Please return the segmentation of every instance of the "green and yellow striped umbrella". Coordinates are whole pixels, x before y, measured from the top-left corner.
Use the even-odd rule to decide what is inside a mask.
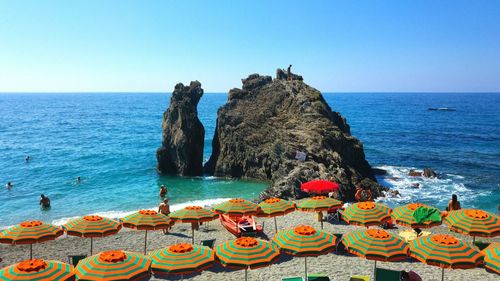
[[[327,211],[333,208],[338,208],[342,207],[343,203],[341,201],[331,198],[324,196],[315,196],[304,200],[297,205],[297,209],[301,211],[310,212],[317,212],[319,213],[323,211]],[[323,230],[323,219],[321,219],[321,227]]]
[[[189,274],[201,271],[210,267],[213,265],[215,258],[214,251],[207,247],[189,244],[177,244],[161,249],[153,251],[149,256],[152,261],[152,270],[155,276],[160,277],[164,277],[169,274]]]
[[[219,261],[223,266],[241,269],[245,269],[245,280],[247,280],[247,269],[253,269],[267,266],[273,263],[278,259],[280,252],[278,246],[270,242],[250,237],[242,237],[229,241],[219,245],[215,248],[215,253]]]
[[[76,276],[77,280],[94,281],[138,280],[146,280],[150,278],[151,260],[138,253],[120,251],[106,251],[96,255],[81,260],[76,267]]]
[[[397,237],[391,235],[386,231],[378,229],[369,229],[365,230],[356,230],[342,236],[342,242],[346,248],[350,253],[369,260],[374,260],[374,274],[376,274],[376,261],[400,261],[404,260],[408,257],[409,249],[408,245],[404,241]]]
[[[273,239],[273,243],[277,244],[283,252],[296,256],[303,257],[305,258],[305,276],[307,281],[307,258],[308,256],[312,257],[324,254],[334,250],[336,246],[337,237],[320,230],[317,230],[310,226],[305,225],[301,225],[292,229],[284,230],[278,232]]]
[[[481,210],[471,209],[462,209],[455,211],[450,211],[444,220],[451,230],[453,231],[472,236],[473,236],[474,241],[476,236],[485,237],[494,237],[500,235],[500,219],[495,215]]]
[[[19,281],[23,280],[30,281],[45,281],[49,280],[54,281],[66,281],[75,280],[75,270],[71,265],[57,261],[45,261],[41,259],[33,259],[29,260],[26,260],[4,268],[0,270],[0,281]]]
[[[482,255],[472,243],[463,241],[450,235],[437,234],[436,235],[421,237],[413,240],[409,242],[410,250],[410,256],[424,263],[442,268],[442,280],[444,280],[444,268],[459,268],[464,269],[477,267],[481,263]]]
[[[116,221],[96,215],[90,215],[68,221],[67,223],[63,225],[63,228],[68,235],[86,238],[90,238],[90,253],[92,256],[93,250],[93,237],[103,237],[115,234],[122,228],[122,224]]]
[[[342,215],[342,219],[348,223],[348,224],[368,227],[370,226],[379,225],[391,219],[391,214],[392,210],[388,207],[384,205],[379,203],[369,202],[359,202],[351,205],[345,209]]]
[[[38,243],[56,239],[56,238],[60,236],[65,232],[59,227],[57,227],[51,224],[47,224],[41,221],[26,221],[14,226],[0,232],[0,243],[9,244],[30,244],[30,260],[33,257],[32,252],[32,244]]]
[[[219,204],[213,207],[214,211],[220,214],[235,215],[256,215],[259,211],[260,207],[256,204],[247,200],[239,198],[235,198]]]
[[[200,206],[187,206],[187,207],[171,213],[170,216],[175,222],[180,221],[178,222],[187,223],[198,224],[202,222],[206,222],[214,220],[218,217],[218,214],[210,210],[205,209]],[[192,242],[194,245],[194,232],[195,228],[192,226]]]
[[[424,207],[431,208],[430,206],[420,203],[413,203],[397,207],[393,209],[391,216],[395,223],[404,226],[414,228],[430,228],[436,226],[441,225],[441,221],[437,222],[433,221],[427,221],[423,223],[417,223],[414,216],[413,217],[413,212],[420,207]]]
[[[165,229],[170,227],[172,223],[171,219],[167,216],[159,213],[153,210],[141,210],[120,219],[124,227],[140,230],[145,230],[144,251],[145,255],[147,251],[147,236],[148,230],[152,230]]]
[[[487,271],[498,274],[500,274],[500,243],[493,243],[490,245],[481,252],[484,256],[484,265]]]
[[[294,202],[289,201],[278,198],[271,198],[265,200],[259,204],[260,208],[260,212],[256,216],[263,217],[273,217],[275,225],[275,232],[277,232],[277,225],[276,216],[283,216],[289,213],[294,211],[296,207]]]

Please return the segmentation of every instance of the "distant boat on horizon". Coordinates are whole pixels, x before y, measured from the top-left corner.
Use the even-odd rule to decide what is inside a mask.
[[[451,107],[442,107],[438,108],[428,108],[429,111],[456,111],[456,109]]]

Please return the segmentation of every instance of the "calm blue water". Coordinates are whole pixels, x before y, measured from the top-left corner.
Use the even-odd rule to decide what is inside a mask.
[[[169,187],[169,196],[174,205],[197,200],[207,204],[236,195],[254,199],[266,184],[251,182],[231,181],[209,178],[160,177],[156,172],[155,152],[161,141],[161,127],[162,113],[168,106],[170,94],[0,94],[0,185],[10,181],[15,185],[11,190],[0,188],[0,203],[3,214],[0,218],[0,226],[11,225],[28,218],[60,222],[64,218],[98,212],[110,216],[117,216],[142,208],[152,208],[159,203],[158,186],[163,183]],[[327,102],[346,117],[354,135],[362,140],[368,160],[372,165],[386,168],[390,174],[380,179],[384,184],[401,190],[402,198],[384,200],[393,205],[417,200],[443,207],[451,193],[458,193],[463,205],[495,211],[500,199],[500,94],[350,94],[324,94]],[[209,158],[217,110],[226,100],[226,94],[204,94],[199,106],[199,114],[206,131],[205,159]],[[434,168],[442,177],[436,180],[413,179],[405,175],[410,168],[422,168],[427,166]],[[53,207],[48,211],[41,211],[37,201],[41,192],[50,196]],[[456,107],[456,112],[427,111],[428,107]],[[422,185],[418,191],[408,186],[417,181]],[[24,157],[29,154],[33,160],[25,164]],[[75,183],[76,176],[81,176],[83,180],[79,185]]]

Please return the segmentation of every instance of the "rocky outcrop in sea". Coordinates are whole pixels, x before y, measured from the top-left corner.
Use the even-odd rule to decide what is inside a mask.
[[[382,187],[377,184],[371,168],[365,158],[362,143],[351,135],[349,126],[346,121],[339,113],[332,111],[320,92],[302,81],[302,77],[294,74],[291,81],[287,81],[284,71],[278,70],[276,80],[270,77],[253,74],[242,80],[242,88],[230,89],[227,103],[219,109],[214,137],[212,144],[212,155],[204,167],[207,174],[216,176],[265,180],[270,182],[270,186],[261,194],[261,198],[276,196],[286,198],[300,198],[307,195],[300,191],[300,184],[315,179],[325,179],[337,182],[341,185],[341,197],[345,200],[353,200],[355,187],[359,184],[371,188],[374,197],[381,195]]]
[[[176,85],[171,97],[169,109],[164,112],[162,127],[163,134],[162,139],[162,146],[158,149],[156,154],[158,164],[157,168],[162,173],[183,175],[184,176],[198,176],[203,174],[203,166],[204,128],[198,117],[197,106],[199,101],[203,94],[201,83],[197,81],[192,81],[189,86],[185,86],[181,83]]]

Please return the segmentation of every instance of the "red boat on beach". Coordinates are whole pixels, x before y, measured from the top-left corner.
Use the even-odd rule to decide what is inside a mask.
[[[222,224],[228,231],[237,237],[248,235],[256,235],[262,232],[263,229],[261,225],[256,222],[253,216],[232,216],[224,214],[220,214],[219,216]]]

